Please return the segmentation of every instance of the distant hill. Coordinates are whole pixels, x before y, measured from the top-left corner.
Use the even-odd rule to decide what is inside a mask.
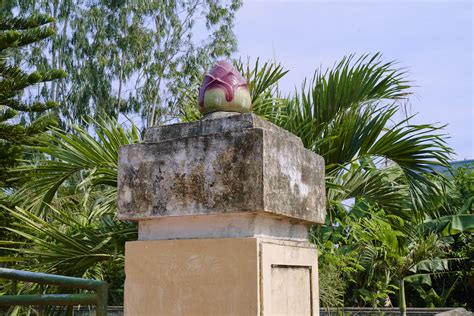
[[[467,160],[463,160],[450,162],[450,164],[451,168],[455,170],[461,167],[469,169],[474,170],[474,159],[471,159]],[[435,166],[434,169],[438,172],[447,174],[450,173],[448,167],[439,166]]]

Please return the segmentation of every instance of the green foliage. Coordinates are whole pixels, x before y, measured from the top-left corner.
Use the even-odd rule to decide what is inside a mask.
[[[271,121],[279,121],[281,113],[277,109],[286,103],[286,99],[279,97],[278,81],[288,73],[288,70],[285,70],[281,64],[269,63],[267,62],[262,65],[260,64],[259,59],[257,59],[254,66],[250,68],[250,63],[247,59],[246,67],[241,60],[235,63],[236,68],[242,73],[246,79],[252,100],[252,111],[256,114]]]
[[[35,161],[35,169],[29,163],[18,167],[12,172],[21,174],[21,180],[27,183],[15,193],[12,199],[19,204],[31,210],[40,212],[52,204],[58,193],[62,193],[58,202],[63,203],[68,202],[68,197],[76,199],[76,195],[82,195],[84,205],[91,199],[98,199],[99,206],[106,211],[114,210],[116,197],[118,158],[118,151],[121,146],[139,142],[140,136],[137,129],[134,125],[126,131],[115,119],[103,119],[98,121],[91,119],[90,121],[94,127],[93,135],[86,127],[73,126],[74,134],[63,131],[59,129],[54,129],[43,146],[34,147],[36,150],[50,157]],[[61,190],[66,190],[68,186],[72,186],[74,191],[69,194]],[[100,196],[95,196],[96,192],[100,192]],[[93,137],[94,133],[98,138]]]
[[[348,281],[345,305],[362,305],[379,306],[388,302],[405,306],[395,295],[397,289],[402,291],[402,285],[410,295],[405,295],[406,305],[423,307],[446,306],[461,306],[472,309],[468,298],[471,292],[469,279],[474,273],[472,258],[474,232],[469,224],[474,214],[461,214],[465,221],[459,221],[460,215],[454,214],[420,220],[413,214],[407,218],[402,218],[375,207],[371,207],[364,200],[358,199],[344,218],[338,220],[336,225],[329,225],[329,219],[325,225],[313,228],[313,240],[322,252],[321,259],[340,262],[347,267],[355,266],[341,260],[333,260],[335,252],[355,258],[361,269],[345,269],[350,273],[344,278]],[[446,194],[457,190],[455,185]],[[464,206],[459,212],[466,212]],[[453,179],[452,183],[460,183]],[[345,271],[341,267],[338,271]],[[450,200],[448,194],[446,200]]]
[[[462,258],[462,260],[449,260],[449,266],[452,273],[436,274],[434,278],[430,278],[424,282],[412,282],[410,286],[414,303],[429,306],[455,306],[473,309],[472,291],[474,291],[474,246],[474,229],[473,225],[474,217],[473,201],[474,197],[474,170],[472,164],[451,170],[450,185],[446,190],[442,203],[436,211],[437,217],[425,220],[419,226],[421,231],[434,233],[450,245],[452,258]]]
[[[414,219],[407,221],[393,215],[386,214],[383,210],[371,208],[357,214],[348,216],[343,225],[335,226],[331,228],[320,227],[313,230],[313,237],[322,252],[322,261],[330,260],[347,268],[337,268],[347,273],[347,279],[346,305],[368,305],[374,307],[397,301],[394,296],[399,288],[398,280],[403,280],[413,285],[423,284],[432,286],[432,276],[439,276],[452,270],[452,265],[460,260],[452,255],[451,244],[438,235],[420,230]],[[339,259],[344,256],[352,258],[357,264]],[[359,208],[356,204],[353,209]]]
[[[451,171],[451,175],[453,184],[447,194],[447,198],[444,209],[446,214],[453,213],[457,213],[456,209],[457,210],[461,210],[461,213],[466,214],[470,214],[474,213],[474,163],[457,168]]]
[[[319,271],[324,271],[324,273],[319,274],[319,297],[321,306],[328,309],[331,308],[335,308],[344,307],[344,294],[346,290],[347,285],[342,278],[341,273],[336,266],[332,265],[325,265],[319,264]]]
[[[49,155],[42,159],[19,166],[14,170],[26,184],[10,197],[11,203],[22,207],[2,207],[13,219],[5,229],[12,237],[8,240],[0,241],[5,257],[0,258],[0,263],[17,262],[15,268],[106,280],[118,287],[110,289],[109,303],[121,303],[122,299],[124,242],[138,238],[136,224],[120,221],[116,217],[116,196],[118,153],[119,147],[141,141],[135,125],[126,130],[111,118],[98,121],[90,120],[94,128],[92,134],[87,127],[74,127],[74,134],[55,128],[48,136],[43,146],[35,147],[39,152]],[[36,287],[24,291],[37,291]]]
[[[141,118],[145,126],[152,126],[173,117],[182,99],[181,88],[193,85],[205,69],[219,57],[228,57],[236,48],[236,40],[232,30],[235,13],[243,3],[239,0],[189,0],[115,1],[111,2],[95,0],[91,1],[79,0],[49,1],[15,0],[3,9],[5,15],[18,11],[23,15],[39,12],[46,13],[54,17],[58,33],[51,42],[38,45],[31,55],[23,59],[29,64],[41,64],[44,69],[50,69],[47,60],[51,60],[53,67],[66,69],[70,77],[60,83],[44,86],[43,94],[61,104],[62,121],[75,124],[85,116],[100,117],[104,114],[118,118],[119,114],[133,115],[134,122]],[[203,36],[196,32],[204,29]]]
[[[352,249],[348,247],[341,247],[343,243],[334,243],[331,239],[331,234],[327,234],[320,226],[315,226],[312,230],[310,237],[313,243],[317,244],[320,255],[318,262],[320,274],[319,273],[320,299],[321,305],[326,308],[336,308],[346,306],[348,289],[357,281],[353,278],[358,272],[363,270],[357,259],[357,253]],[[338,232],[339,242],[346,239],[347,235],[342,230]]]
[[[136,225],[115,220],[113,214],[103,214],[99,216],[92,212],[85,212],[80,209],[67,209],[60,211],[53,208],[49,208],[48,216],[40,217],[19,207],[15,210],[4,208],[4,210],[10,212],[14,220],[14,225],[4,228],[18,235],[20,241],[16,242],[10,241],[0,241],[2,248],[15,254],[6,258],[0,258],[0,263],[16,261],[15,268],[33,271],[75,276],[98,279],[103,279],[109,274],[107,270],[114,265],[123,266],[124,241],[137,239]]]
[[[5,229],[12,233],[9,240],[0,240],[0,246],[5,254],[0,260],[0,264],[14,264],[15,269],[105,280],[111,285],[109,295],[109,305],[122,304],[123,296],[124,270],[124,246],[126,241],[137,239],[137,228],[134,223],[118,221],[114,214],[104,213],[100,214],[94,209],[85,212],[80,205],[74,208],[67,208],[61,211],[49,207],[47,216],[40,217],[20,208],[15,210],[2,207],[2,211],[6,211],[11,215],[12,223]],[[32,284],[26,282],[20,290],[24,294],[38,293],[40,289]],[[62,290],[54,287],[47,287],[40,290],[52,293]],[[0,284],[0,292],[9,293],[8,282],[3,289]]]
[[[49,24],[55,21],[50,17],[45,15],[33,15],[27,18],[15,17],[9,18],[3,15],[0,19],[0,187],[11,186],[13,183],[6,181],[9,177],[7,169],[16,165],[16,160],[23,157],[23,145],[30,145],[38,142],[46,128],[55,122],[55,118],[47,114],[48,110],[56,107],[57,103],[51,101],[26,103],[21,100],[22,94],[32,86],[47,82],[64,78],[66,73],[61,70],[53,69],[28,73],[22,70],[14,60],[13,55],[25,46],[38,42],[53,35],[55,30]]]

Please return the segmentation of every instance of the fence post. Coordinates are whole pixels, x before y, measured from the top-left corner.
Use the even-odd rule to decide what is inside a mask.
[[[106,283],[104,283],[97,288],[97,309],[96,316],[107,316],[107,309],[108,303],[107,305],[108,291],[108,287]]]

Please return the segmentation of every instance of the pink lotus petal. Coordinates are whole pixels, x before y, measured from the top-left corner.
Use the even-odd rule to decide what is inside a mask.
[[[202,85],[199,91],[199,95],[198,100],[200,106],[203,107],[204,105],[204,95],[206,91],[210,89],[219,88],[224,90],[227,102],[232,102],[234,94],[234,90],[239,87],[242,87],[248,90],[248,87],[245,78],[229,63],[225,61],[219,61],[204,78]]]

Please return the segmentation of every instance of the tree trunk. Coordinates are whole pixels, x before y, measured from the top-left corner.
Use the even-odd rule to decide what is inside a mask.
[[[122,86],[123,80],[123,73],[124,61],[124,57],[123,55],[118,58],[121,58],[120,65],[119,82],[117,107],[117,121],[118,123],[119,119],[121,103]]]
[[[399,307],[401,315],[406,316],[406,308],[405,291],[404,284],[404,280],[403,278],[398,281],[399,283]]]

